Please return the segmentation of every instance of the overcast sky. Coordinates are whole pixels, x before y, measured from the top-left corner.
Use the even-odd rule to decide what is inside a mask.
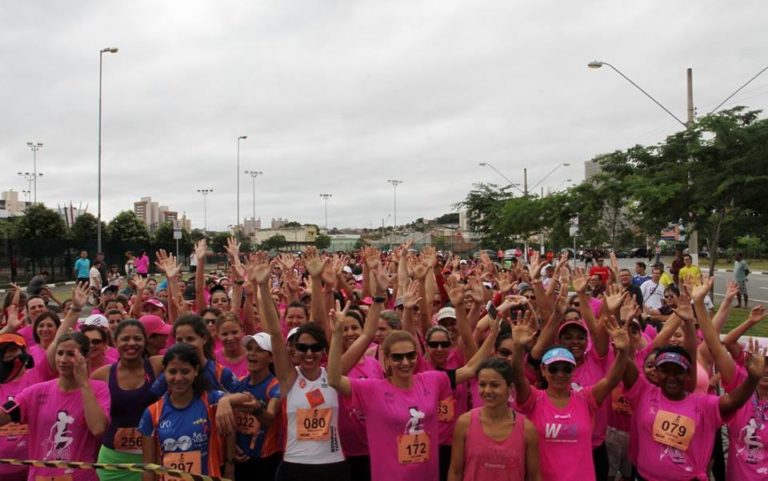
[[[522,169],[527,167],[530,188],[560,163],[568,162],[541,184],[550,190],[584,178],[583,162],[599,154],[641,143],[655,144],[682,127],[607,66],[597,71],[586,67],[594,58],[611,63],[684,120],[686,115],[685,70],[693,67],[695,104],[699,115],[705,114],[766,65],[768,1],[723,2],[714,0],[617,2],[613,1],[353,0],[166,1],[52,1],[5,2],[0,20],[0,95],[3,113],[0,119],[0,188],[20,191],[27,186],[16,170],[33,170],[28,140],[45,143],[38,155],[38,200],[52,207],[72,201],[96,213],[99,49],[118,46],[119,53],[103,55],[103,216],[106,221],[144,195],[191,217],[195,227],[203,227],[203,199],[195,190],[208,187],[208,227],[221,230],[236,222],[237,136],[248,135],[241,145],[241,168],[264,171],[256,180],[256,216],[266,220],[277,217],[324,225],[322,192],[334,194],[327,204],[330,227],[375,227],[392,222],[393,189],[386,179],[404,180],[397,190],[397,224],[450,212],[476,182],[506,183],[501,176],[478,162],[489,162],[514,182],[522,182]],[[765,109],[768,103],[768,71],[725,105]],[[251,177],[240,175],[241,218],[252,215]]]

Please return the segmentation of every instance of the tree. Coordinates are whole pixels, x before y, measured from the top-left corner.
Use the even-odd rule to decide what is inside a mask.
[[[435,219],[435,223],[439,225],[453,225],[459,223],[459,213],[457,212],[455,213],[447,213],[442,215]]]
[[[216,253],[222,254],[226,253],[226,249],[228,240],[231,235],[229,232],[217,232],[212,235],[210,243],[212,250]]]
[[[202,229],[196,228],[197,229],[192,229],[190,236],[191,241],[194,243],[205,238],[206,238],[206,234]]]
[[[319,234],[316,238],[315,243],[315,247],[318,249],[322,250],[327,249],[330,247],[331,243],[331,237],[327,235],[323,234]]]
[[[107,231],[111,240],[117,242],[140,242],[144,243],[149,241],[149,234],[146,225],[140,221],[133,211],[122,211],[116,217],[111,220],[107,226]]]
[[[91,214],[86,212],[81,214],[76,218],[69,231],[70,238],[77,244],[82,245],[86,243],[91,242],[97,238],[98,232],[98,221],[96,217]],[[106,232],[106,226],[102,221],[102,232]]]
[[[260,249],[265,250],[278,250],[288,245],[288,243],[284,235],[276,234],[263,241],[260,245]]]
[[[507,188],[500,188],[494,184],[474,184],[474,189],[469,192],[464,200],[456,206],[466,210],[469,227],[482,235],[484,241],[493,245],[501,245],[508,241],[509,232],[500,230],[501,224],[502,210],[506,202],[513,197],[507,192]]]
[[[63,218],[56,212],[45,207],[41,204],[36,204],[28,207],[17,224],[16,231],[18,238],[22,240],[21,247],[22,252],[33,260],[33,270],[36,270],[39,258],[52,258],[65,252],[66,248],[66,226]]]
[[[295,221],[291,221],[286,223],[282,226],[285,228],[295,228],[302,227],[301,223]]]
[[[176,241],[174,238],[174,225],[172,221],[167,221],[160,224],[153,234],[153,246],[157,249],[164,249],[169,252],[176,253]],[[183,230],[181,230],[182,238],[178,240],[180,255],[183,256],[189,255],[192,251],[193,245],[190,234]]]

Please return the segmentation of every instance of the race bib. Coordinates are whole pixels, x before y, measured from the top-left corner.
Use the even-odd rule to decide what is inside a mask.
[[[62,475],[53,476],[35,475],[35,481],[72,481],[73,479],[72,474],[66,474]]]
[[[125,427],[117,428],[113,441],[115,451],[126,453],[131,453],[136,454],[142,452],[142,446],[143,440],[142,435],[137,428]]]
[[[618,386],[612,390],[612,409],[616,412],[631,415],[632,411],[631,406],[626,398],[623,394],[623,386]]]
[[[297,409],[296,417],[297,421],[296,431],[298,441],[322,441],[330,439],[330,428],[332,417],[332,412],[331,408],[324,408],[320,409]]]
[[[250,435],[252,436],[257,435],[261,428],[260,424],[256,416],[251,414],[243,413],[238,413],[236,418],[237,424],[237,431],[242,434]]]
[[[183,452],[165,453],[163,457],[163,466],[170,469],[191,473],[202,474],[202,464],[201,460],[202,456],[200,451],[189,451]],[[167,481],[174,480],[181,480],[182,478],[170,475],[166,475],[165,478]]]
[[[695,431],[695,425],[694,420],[688,417],[662,410],[660,410],[655,417],[653,428],[653,437],[655,441],[668,446],[676,448],[683,451],[687,451]]]
[[[28,434],[28,425],[26,424],[10,423],[0,427],[0,437],[15,437],[24,435]]]
[[[405,434],[399,435],[397,440],[398,446],[398,460],[400,464],[416,464],[428,462],[430,459],[430,439],[428,433],[420,433],[416,434]]]
[[[439,422],[449,422],[453,421],[454,417],[455,409],[455,399],[452,397],[450,397],[445,399],[441,400],[438,406],[438,418]]]

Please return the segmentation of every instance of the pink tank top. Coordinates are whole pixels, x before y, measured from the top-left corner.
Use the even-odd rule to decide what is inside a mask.
[[[524,481],[526,472],[525,461],[526,448],[525,443],[524,423],[525,417],[515,412],[516,422],[510,434],[504,441],[497,441],[487,436],[483,430],[480,418],[481,407],[470,410],[470,422],[465,441],[464,466],[464,472],[463,481]]]

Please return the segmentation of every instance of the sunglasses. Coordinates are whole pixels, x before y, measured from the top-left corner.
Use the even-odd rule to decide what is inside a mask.
[[[430,348],[435,349],[439,348],[437,347],[442,347],[443,349],[447,349],[451,347],[451,342],[449,341],[428,341],[427,344]]]
[[[410,351],[402,353],[390,353],[389,358],[394,362],[401,362],[406,359],[409,361],[414,361],[417,355],[416,351]]]
[[[302,343],[296,343],[295,347],[297,351],[302,352],[306,352],[310,351],[314,353],[318,353],[324,350],[324,346],[319,343],[308,344]]]
[[[571,374],[573,371],[573,365],[566,363],[562,364],[551,364],[547,366],[547,369],[550,374],[559,374],[557,373]]]
[[[507,358],[510,357],[513,353],[513,351],[503,348],[501,348],[497,350],[498,357],[499,356],[503,358]]]
[[[101,339],[91,339],[90,342],[91,345],[98,346],[104,344],[104,341]]]
[[[205,323],[208,325],[211,325],[216,323],[216,319],[205,319]]]

